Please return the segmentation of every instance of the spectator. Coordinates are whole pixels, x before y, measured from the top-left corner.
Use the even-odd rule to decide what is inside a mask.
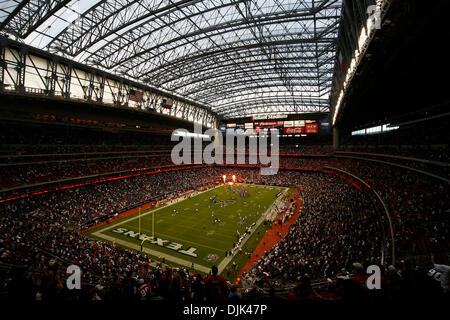
[[[225,279],[221,276],[218,275],[218,269],[215,265],[212,268],[212,275],[206,279],[205,284],[206,300],[215,302],[219,301],[223,301],[227,299],[229,289]]]

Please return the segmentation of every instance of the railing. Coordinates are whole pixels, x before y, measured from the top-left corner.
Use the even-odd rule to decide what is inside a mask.
[[[335,154],[334,157],[339,158],[344,158],[360,160],[375,162],[385,164],[392,166],[398,167],[409,170],[417,172],[443,181],[450,184],[450,180],[448,179],[432,173],[418,169],[413,168],[408,166],[394,163],[380,160],[372,159],[364,157],[359,157],[348,155],[341,155]]]
[[[352,155],[372,156],[376,157],[398,159],[406,160],[424,163],[429,164],[446,167],[450,167],[450,163],[439,161],[425,159],[406,156],[377,153],[364,152],[344,151],[335,151],[335,154]]]
[[[76,101],[107,106],[115,108],[124,108],[166,115],[189,121],[201,123],[206,126],[215,127],[217,119],[217,115],[210,107],[171,93],[121,76],[61,57],[0,35],[3,50],[0,50],[0,60],[4,63],[0,68],[7,76],[0,78],[0,92],[19,95],[28,94],[46,96],[50,99],[69,99]],[[135,90],[142,92],[142,99],[132,99],[129,93]],[[173,104],[171,108],[165,108],[164,99],[173,99]]]
[[[383,207],[385,216],[388,220],[389,231],[391,240],[392,248],[392,262],[391,264],[395,265],[395,248],[394,229],[392,219],[392,217],[388,208],[385,203],[380,196],[377,191],[370,187],[369,186],[364,180],[357,176],[341,169],[336,168],[332,167],[325,167],[325,168],[337,171],[343,173],[352,177],[360,182],[367,187],[367,190],[370,190],[377,198]],[[383,248],[383,253],[382,264],[384,264],[384,252],[385,248]],[[385,242],[387,240],[382,240]]]

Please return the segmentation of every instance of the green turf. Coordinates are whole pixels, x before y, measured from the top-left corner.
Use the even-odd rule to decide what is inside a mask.
[[[276,195],[285,188],[270,187],[251,185],[236,185],[232,186],[222,186],[202,193],[169,206],[162,207],[154,213],[155,228],[155,238],[160,241],[145,241],[144,246],[150,249],[159,251],[184,260],[208,267],[219,264],[225,257],[225,251],[230,251],[237,240],[237,230],[242,234],[246,228],[262,216],[276,199]],[[99,231],[103,234],[135,244],[141,244],[138,238],[139,226],[139,219],[137,214],[117,221],[113,224],[105,225],[91,231],[87,234],[91,236],[93,232]],[[141,213],[141,233],[152,236],[152,209]],[[247,242],[247,251],[252,253],[265,231],[266,227],[262,225]],[[248,192],[248,197],[240,197],[232,188],[244,187]],[[239,266],[245,263],[248,257],[236,256],[235,260]],[[207,257],[212,254],[218,257],[216,261],[208,261]],[[180,253],[181,249],[193,253],[197,256]],[[247,217],[245,224],[239,225],[240,219]],[[211,203],[210,197],[216,197],[217,203]],[[227,201],[225,206],[221,207],[220,200]],[[221,223],[213,223],[214,218],[219,218]],[[127,231],[119,233],[113,231],[122,231],[126,229]],[[132,231],[127,235],[123,235],[129,231]],[[212,210],[215,214],[212,218]],[[259,230],[260,235],[256,235]]]

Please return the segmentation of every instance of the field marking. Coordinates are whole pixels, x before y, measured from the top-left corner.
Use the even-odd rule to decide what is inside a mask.
[[[103,228],[99,228],[98,232],[108,231],[110,229],[128,222],[134,220],[139,219],[139,215],[136,215],[136,216],[125,219],[122,221],[118,222],[111,226],[107,226]],[[167,208],[179,202],[188,199],[182,199],[182,200],[171,203],[169,205],[163,206],[160,207],[155,209],[141,214],[141,218],[151,214],[164,208]],[[211,191],[221,186],[222,185],[219,185],[211,189],[197,193],[195,196]]]
[[[219,224],[215,225],[217,224],[210,225],[210,220],[209,219],[205,220],[208,225],[201,225],[207,227],[209,231],[209,227],[214,227],[218,226],[218,227],[227,229],[231,230],[231,228],[225,227],[227,225],[227,221],[221,221]],[[190,214],[186,216],[183,216],[183,219],[190,222],[193,221],[197,222],[199,213],[195,213],[195,215]],[[181,228],[183,232],[189,231],[189,230],[193,229],[193,226],[185,228],[183,224],[180,224],[176,226],[180,228]],[[235,238],[226,234],[221,234],[220,237],[222,238],[233,239]],[[196,236],[205,239],[209,241],[210,239],[206,238],[199,234],[199,235]],[[170,216],[178,216],[176,215],[170,214],[172,215]],[[165,235],[169,238],[172,238],[167,235]],[[220,213],[218,217],[222,216],[221,215]],[[137,226],[133,226],[134,229]],[[171,222],[165,222],[167,223],[165,224],[169,223]],[[158,232],[157,232],[159,234],[163,234]],[[185,241],[189,241],[187,240],[182,240]],[[107,230],[105,229],[105,231],[109,231]],[[163,220],[165,219],[160,219]],[[195,242],[190,242],[193,243]]]
[[[173,238],[180,241],[187,242],[191,244],[215,250],[223,252],[225,252],[225,250],[220,249],[201,244],[187,240],[175,237],[176,236],[171,236],[161,233],[158,232],[155,236],[159,236],[159,235],[163,236],[168,239]],[[151,230],[146,229],[144,228],[140,228],[144,231],[147,231],[147,233],[151,233]]]
[[[155,250],[147,248],[148,247],[143,247],[143,252],[153,256],[164,258],[166,261],[170,261],[183,266],[190,268],[192,267],[192,263],[194,263],[194,269],[209,274],[211,268],[186,260]],[[135,244],[127,241],[110,236],[104,234],[100,232],[96,232],[91,234],[93,235],[109,241],[113,243],[117,243],[129,248],[136,250],[138,252],[140,252],[140,245]]]
[[[138,215],[116,223],[113,225],[102,228],[91,234],[103,239],[122,244],[139,252],[140,250],[140,246],[124,240],[103,234],[104,232],[130,221],[138,219]],[[143,251],[151,255],[156,256],[164,257],[166,260],[171,261],[184,266],[191,267],[192,262],[177,257],[144,247]],[[240,249],[249,240],[257,229],[258,229],[272,205],[271,205],[256,223],[255,227],[251,233],[245,238],[239,247]],[[223,271],[239,251],[240,250],[236,250],[233,255],[225,257],[218,266],[218,270],[219,274]],[[178,200],[160,207],[142,214],[141,213],[141,218],[150,214],[188,199],[178,198]],[[207,273],[209,273],[211,269],[202,265],[197,265],[194,261],[194,269]],[[219,184],[213,188],[204,191],[198,192],[195,196],[218,189],[223,186]],[[286,187],[279,187],[275,189],[288,190],[290,189]],[[262,186],[253,186],[256,188],[262,187],[263,189],[268,187]],[[275,199],[272,204],[276,201]]]
[[[272,204],[266,211],[264,215],[260,217],[256,223],[255,227],[251,233],[244,239],[243,240],[238,248],[242,249],[242,248],[253,235],[258,228],[259,228],[268,212],[271,209],[273,204],[279,198],[276,198]],[[231,261],[239,251],[239,249],[238,249],[230,256],[228,256],[223,259],[218,266],[219,273],[221,273]],[[285,194],[289,188],[283,188],[285,189],[283,194]]]

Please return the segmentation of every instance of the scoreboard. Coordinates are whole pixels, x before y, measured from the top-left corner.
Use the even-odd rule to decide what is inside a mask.
[[[220,124],[219,129],[223,134],[246,135],[257,134],[263,132],[268,134],[276,128],[280,134],[287,135],[324,134],[329,134],[331,131],[331,123],[327,120],[318,121],[314,120],[291,120],[279,121],[272,120],[268,121],[256,121],[239,124],[234,123]]]

